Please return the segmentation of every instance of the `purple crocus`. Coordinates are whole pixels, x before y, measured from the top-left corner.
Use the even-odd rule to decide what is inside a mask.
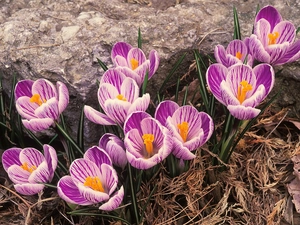
[[[29,80],[23,80],[18,82],[15,88],[16,108],[18,112],[24,119],[22,119],[23,125],[28,129],[34,131],[39,131],[47,129],[58,119],[60,114],[64,111],[67,106],[69,102],[69,95],[67,87],[61,82],[57,82],[55,87],[50,81],[44,79],[39,79],[35,81]]]
[[[104,74],[101,80],[100,85],[98,91],[98,99],[99,103],[105,114],[98,111],[89,106],[84,106],[84,111],[87,118],[91,121],[98,124],[105,125],[117,125],[123,126],[124,122],[129,114],[135,111],[145,111],[148,107],[150,100],[150,95],[147,93],[140,97],[139,96],[139,92],[140,90],[137,84],[132,78],[126,77],[123,73],[116,69],[108,69]]]
[[[156,165],[161,162],[172,152],[173,146],[173,142],[172,137],[170,132],[167,128],[163,126],[155,119],[151,117],[148,113],[144,112],[134,112],[129,116],[124,125],[124,131],[125,135],[124,142],[126,149],[126,155],[129,163],[134,167],[138,169],[148,169]]]
[[[111,159],[105,151],[97,146],[93,146],[86,151],[83,158],[77,159],[73,161],[70,167],[70,175],[65,176],[60,179],[57,185],[57,191],[59,196],[68,203],[82,205],[91,205],[103,202],[105,202],[98,208],[102,210],[109,211],[116,209],[122,202],[124,194],[123,186],[118,190],[116,192],[118,181],[118,177],[116,172],[112,165]]]
[[[48,145],[43,145],[44,155],[41,152],[34,148],[12,148],[8,149],[3,153],[2,158],[3,169],[7,172],[10,179],[14,184],[14,187],[17,192],[24,195],[32,195],[36,194],[40,192],[44,189],[45,185],[43,184],[51,181],[54,175],[54,172],[57,166],[57,157],[56,152],[54,148]]]
[[[106,133],[100,138],[99,143],[99,147],[107,152],[111,159],[113,164],[122,168],[123,168],[126,166],[127,162],[124,143],[119,137],[115,135],[110,133]]]
[[[291,22],[283,20],[280,14],[274,7],[270,6],[265,6],[260,10],[256,16],[255,20],[254,29],[254,33],[246,40],[248,44],[249,50],[252,56],[258,61],[268,63],[272,65],[281,65],[287,63],[294,62],[300,58],[300,39],[295,42],[296,32],[295,26]]]
[[[187,105],[181,107],[176,103],[172,101],[167,100],[160,103],[157,108],[155,114],[155,118],[158,120],[171,131],[174,142],[174,148],[172,153],[176,157],[183,160],[190,160],[196,157],[191,151],[195,150],[200,147],[208,141],[212,134],[214,129],[213,120],[209,115],[204,112],[199,112],[195,107]]]
[[[248,54],[248,50],[246,45],[243,41],[239,40],[232,40],[228,45],[226,49],[225,49],[223,45],[218,45],[215,47],[214,54],[215,58],[217,62],[222,64],[227,67],[229,67],[235,64],[240,63],[244,63],[245,59],[247,59],[247,64],[251,66],[252,66],[252,57]]]
[[[257,116],[261,110],[256,108],[255,107],[261,103],[270,92],[274,84],[275,77],[273,68],[268,64],[263,63],[258,65],[252,69],[249,65],[237,64],[227,68],[221,64],[212,64],[208,69],[206,75],[207,83],[210,90],[217,100],[224,104],[232,115],[238,119],[243,120],[248,120]]]
[[[142,84],[146,74],[148,71],[148,80],[152,77],[158,68],[159,64],[159,58],[158,54],[156,50],[151,50],[149,55],[149,59],[147,59],[143,51],[139,48],[133,48],[130,44],[123,42],[119,42],[114,45],[112,49],[111,56],[113,62],[116,67],[121,67],[124,73],[135,80],[140,87]]]

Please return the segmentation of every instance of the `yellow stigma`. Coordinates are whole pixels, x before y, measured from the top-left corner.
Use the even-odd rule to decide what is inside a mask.
[[[37,167],[33,165],[34,166],[28,167],[28,165],[25,161],[25,163],[23,163],[20,167],[25,170],[31,173],[35,170],[37,169]]]
[[[144,141],[146,152],[147,150],[147,158],[151,157],[153,154],[153,147],[154,135],[152,134],[144,134],[142,137]]]
[[[236,56],[240,61],[242,57],[242,56],[241,52],[237,51],[239,52],[236,52]]]
[[[127,99],[121,94],[120,94],[116,96],[116,98],[123,101],[127,101]]]
[[[184,142],[186,142],[188,134],[189,125],[187,121],[186,123],[185,121],[183,122],[182,123],[177,125],[178,129],[179,129],[180,135],[182,138]]]
[[[92,177],[88,176],[85,181],[84,184],[84,186],[90,187],[92,189],[96,191],[105,192],[105,191],[101,182],[99,178],[100,177]]]
[[[277,38],[279,37],[279,33],[277,32],[273,32],[275,33],[270,33],[268,34],[269,42],[268,43],[269,45],[276,44]]]
[[[243,80],[240,84],[240,86],[238,88],[237,98],[241,104],[242,104],[246,97],[247,92],[252,90],[252,85],[247,82],[248,81]]]
[[[139,63],[138,60],[137,60],[134,58],[133,57],[130,61],[132,69],[133,70],[135,70],[138,66]]]
[[[39,106],[46,102],[46,100],[42,101],[39,94],[35,94],[30,98],[30,102],[38,104]]]

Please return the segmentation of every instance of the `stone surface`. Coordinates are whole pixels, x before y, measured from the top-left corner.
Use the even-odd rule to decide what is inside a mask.
[[[263,6],[270,3],[280,11],[284,19],[292,21],[296,26],[300,26],[300,0],[283,1],[279,0],[248,1],[228,0],[213,1],[205,0],[185,0],[178,4],[174,1],[168,1],[152,0],[151,6],[144,4],[130,4],[120,0],[76,0],[72,1],[62,0],[0,0],[0,70],[5,78],[4,82],[5,92],[9,94],[9,89],[12,75],[15,71],[20,78],[35,79],[43,77],[53,81],[61,81],[67,84],[70,92],[70,104],[66,110],[67,120],[75,132],[81,108],[85,104],[97,107],[97,93],[96,79],[100,78],[103,72],[97,64],[97,57],[111,67],[110,52],[113,44],[119,41],[125,41],[135,46],[137,45],[137,32],[140,27],[143,38],[143,44],[142,48],[147,55],[153,47],[157,50],[161,58],[161,64],[157,73],[150,83],[149,88],[150,93],[154,93],[175,63],[184,52],[188,52],[186,59],[178,72],[184,75],[193,59],[191,49],[200,49],[202,53],[211,54],[216,44],[226,44],[232,39],[233,29],[233,21],[232,10],[234,5],[238,10],[243,38],[251,34],[257,4]],[[286,83],[277,83],[276,88],[287,86],[285,94],[288,99],[282,104],[294,108],[296,114],[300,112],[299,97],[300,77],[299,62],[276,70],[282,69],[279,75],[281,81]],[[92,129],[86,128],[86,135],[91,136]]]

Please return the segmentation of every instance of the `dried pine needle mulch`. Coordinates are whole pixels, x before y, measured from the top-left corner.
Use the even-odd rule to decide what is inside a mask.
[[[293,164],[290,159],[295,153],[300,151],[299,136],[299,129],[286,119],[287,112],[283,110],[271,117],[267,111],[257,123],[245,136],[240,142],[229,163],[222,173],[219,168],[211,166],[212,155],[205,147],[196,151],[197,158],[192,160],[188,171],[177,177],[171,179],[166,172],[161,172],[157,178],[144,185],[140,197],[146,200],[151,193],[150,186],[157,185],[157,189],[145,211],[145,217],[144,224],[166,225],[171,224],[199,224],[203,225],[226,224],[230,225],[239,224],[259,225],[288,224],[300,224],[299,215],[295,212],[293,204],[285,186],[293,177]]]

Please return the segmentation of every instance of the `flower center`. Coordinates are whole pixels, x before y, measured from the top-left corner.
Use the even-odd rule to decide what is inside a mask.
[[[127,101],[127,99],[121,94],[120,94],[116,96],[116,98],[123,101]]]
[[[154,135],[152,134],[144,134],[142,137],[144,141],[145,148],[147,152],[147,158],[150,158],[153,154],[153,147]]]
[[[240,84],[240,86],[238,88],[237,98],[241,104],[243,103],[246,98],[246,96],[247,92],[252,90],[252,85],[247,82],[248,81],[243,80]]]
[[[277,38],[279,37],[279,33],[277,32],[273,32],[275,33],[270,33],[268,34],[269,42],[268,43],[269,45],[276,44]]]
[[[41,101],[43,100],[41,99],[39,94],[35,94],[30,98],[30,102],[38,104],[39,106],[46,102],[46,100]]]
[[[238,51],[237,53],[236,51],[236,56],[240,61],[242,57],[242,53]]]
[[[31,173],[35,170],[37,169],[37,167],[33,165],[34,166],[29,167],[27,163],[25,163],[27,162],[23,163],[20,167],[25,170]]]
[[[186,121],[182,122],[181,124],[177,124],[177,126],[179,130],[180,135],[182,138],[184,142],[186,142],[188,133],[189,126],[188,122],[184,122]]]
[[[96,191],[105,192],[105,191],[99,177],[92,177],[88,176],[85,181],[84,184],[84,186],[90,187],[92,189]]]
[[[133,57],[130,61],[132,69],[133,70],[135,70],[138,66],[139,63],[138,60],[137,60],[134,58]]]

